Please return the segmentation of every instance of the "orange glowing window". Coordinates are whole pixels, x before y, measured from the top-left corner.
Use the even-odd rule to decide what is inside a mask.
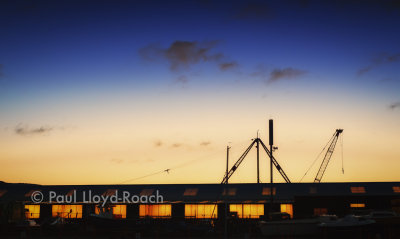
[[[366,191],[365,192],[365,187],[351,187],[351,192],[354,193],[365,193]]]
[[[140,194],[140,196],[149,196],[153,194],[154,190],[155,189],[143,189]]]
[[[185,218],[217,218],[218,208],[219,207],[215,204],[186,204],[185,207]]]
[[[7,194],[7,190],[0,190],[0,197],[2,197],[6,192]]]
[[[189,188],[185,189],[185,191],[183,195],[186,196],[196,196],[198,192],[198,188]]]
[[[262,195],[271,195],[271,188],[269,187],[264,187],[262,193]],[[276,189],[274,186],[273,191],[273,195],[276,195]]]
[[[315,216],[326,215],[328,213],[328,209],[326,208],[314,208],[314,214]]]
[[[350,206],[352,208],[365,208],[365,203],[351,203]]]
[[[25,218],[30,219],[35,219],[40,218],[40,205],[25,205]]]
[[[394,186],[392,187],[393,191],[393,192],[398,193],[400,193],[400,186]]]
[[[146,204],[143,204],[139,206],[139,216],[142,217],[161,218],[170,218],[171,216],[171,205],[169,204],[154,204],[150,205]]]
[[[82,218],[82,205],[52,205],[52,217],[73,218]]]
[[[123,219],[126,218],[127,206],[125,205],[114,205],[110,208],[112,208],[112,212],[113,218]],[[111,209],[109,208],[103,208],[96,206],[95,209],[95,214],[100,214],[100,210],[101,211],[104,213],[108,212]]]
[[[237,189],[235,188],[225,188],[223,191],[222,195],[227,196],[225,195],[231,196],[235,196],[236,194]]]
[[[239,219],[240,218],[258,218],[262,215],[264,215],[264,204],[231,204],[230,207],[230,212],[236,212]]]
[[[293,204],[281,204],[280,207],[281,208],[281,212],[285,212],[289,214],[292,219],[293,217]]]

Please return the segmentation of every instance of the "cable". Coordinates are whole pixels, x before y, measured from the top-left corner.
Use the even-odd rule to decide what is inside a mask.
[[[344,174],[344,163],[343,148],[343,134],[341,137],[341,150],[342,164],[342,174]]]
[[[167,169],[169,171],[184,167],[197,162],[201,160],[204,160],[204,158],[212,159],[211,155],[212,156],[221,153],[222,149],[218,151],[201,157],[178,165]],[[152,176],[166,172],[168,171],[164,170],[166,169],[159,171],[142,176],[126,180],[118,184],[124,184],[128,182],[134,181]],[[234,144],[234,146],[241,145],[248,142],[248,140],[244,141],[242,141],[236,144]],[[225,152],[225,149],[224,150]]]
[[[301,182],[313,166],[316,162],[320,156],[325,150],[325,149],[333,139],[334,138],[334,134],[329,141],[327,143],[322,150],[318,155],[311,165],[306,172],[302,177],[299,182]]]
[[[165,172],[165,170],[161,170],[163,171],[160,171],[146,175],[135,178],[130,179],[122,182],[119,184],[124,184],[128,182],[133,181],[144,178],[152,176]]]

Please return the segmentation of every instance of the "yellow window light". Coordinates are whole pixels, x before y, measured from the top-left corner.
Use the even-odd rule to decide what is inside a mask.
[[[186,204],[185,207],[185,218],[216,218],[218,214],[218,206],[215,204]]]
[[[25,205],[25,217],[28,219],[35,219],[40,218],[40,205]]]
[[[365,208],[365,203],[351,203],[350,206],[352,208]]]
[[[72,218],[82,218],[82,210],[83,206],[81,205],[52,205],[52,217]]]
[[[281,212],[285,212],[289,214],[292,219],[293,217],[293,204],[282,204],[280,205],[281,209]]]
[[[139,216],[142,217],[161,218],[170,218],[171,216],[171,204],[157,204],[151,205],[147,204],[143,204],[139,206]]]
[[[264,204],[231,204],[230,207],[230,212],[236,212],[239,219],[240,218],[258,218],[262,215],[264,215]]]

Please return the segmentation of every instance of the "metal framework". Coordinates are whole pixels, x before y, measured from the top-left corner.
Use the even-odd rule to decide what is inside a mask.
[[[322,162],[318,172],[314,180],[314,183],[320,183],[323,176],[326,170],[331,157],[333,153],[340,134],[343,132],[343,129],[337,129],[330,140],[328,141],[328,145],[330,141],[331,142],[327,151]]]
[[[261,144],[268,156],[271,158],[274,165],[279,172],[287,183],[291,183],[291,182],[277,161],[274,157],[270,157],[272,156],[270,151],[260,138],[257,138],[253,140],[253,141],[249,146],[239,158],[229,171],[225,174],[221,184],[227,184],[229,179],[237,169],[243,161],[252,148],[256,143]]]

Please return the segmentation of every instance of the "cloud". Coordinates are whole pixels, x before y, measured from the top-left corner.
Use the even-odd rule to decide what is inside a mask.
[[[52,127],[47,126],[43,126],[35,128],[30,128],[29,126],[25,126],[19,125],[15,127],[14,132],[18,135],[24,136],[33,135],[42,135],[50,132],[54,130],[54,128]]]
[[[238,67],[238,63],[236,61],[232,61],[230,62],[225,62],[221,63],[218,65],[220,70],[223,71],[225,71],[237,68]]]
[[[369,65],[358,70],[357,74],[360,76],[374,69],[375,68],[380,66],[380,65],[393,63],[398,62],[400,62],[400,53],[395,54],[381,53],[373,59]]]
[[[207,146],[211,144],[211,142],[209,141],[204,141],[200,143],[200,146]]]
[[[268,83],[271,83],[276,82],[283,79],[292,79],[303,76],[304,75],[307,73],[306,71],[289,67],[281,69],[274,69],[270,74],[270,76],[268,80]]]
[[[173,71],[177,71],[182,69],[186,69],[193,65],[197,64],[201,62],[214,62],[218,61],[224,57],[223,53],[218,52],[213,54],[212,51],[220,42],[215,40],[213,41],[205,41],[201,42],[195,41],[175,41],[167,48],[163,48],[157,44],[151,44],[139,50],[139,53],[142,58],[146,60],[153,61],[157,60],[161,58],[167,60],[170,65],[170,69]]]
[[[393,103],[389,105],[389,109],[394,110],[398,108],[400,108],[400,102],[397,102]]]
[[[180,147],[183,145],[180,143],[173,143],[171,146],[171,147],[176,148]]]
[[[161,147],[163,144],[164,143],[160,140],[156,140],[154,143],[154,146],[157,147]]]

